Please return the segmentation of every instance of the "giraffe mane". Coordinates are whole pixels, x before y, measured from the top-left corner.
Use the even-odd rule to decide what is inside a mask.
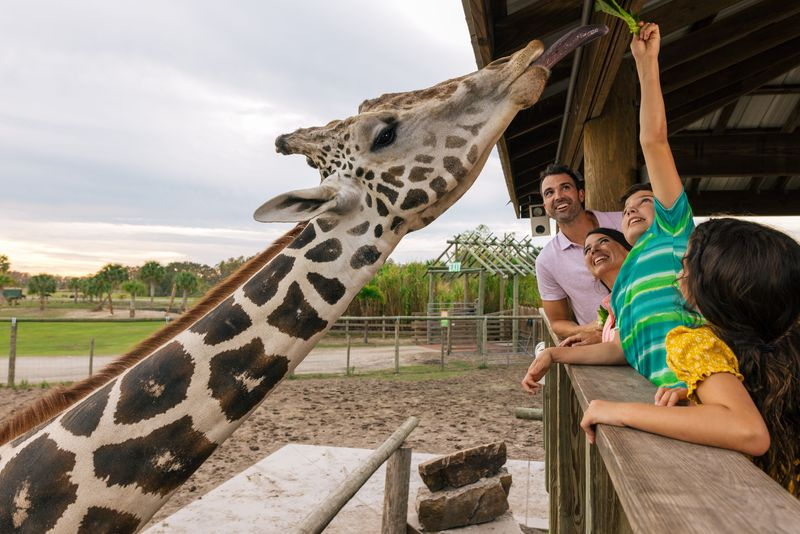
[[[0,446],[49,420],[140,361],[166,342],[184,330],[220,303],[282,250],[305,228],[306,223],[300,223],[280,237],[266,249],[249,260],[233,273],[214,287],[189,311],[159,330],[107,365],[97,373],[68,387],[60,387],[27,406],[15,415],[3,422],[0,428]]]

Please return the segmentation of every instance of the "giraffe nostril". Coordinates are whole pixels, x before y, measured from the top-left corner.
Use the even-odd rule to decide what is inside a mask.
[[[275,142],[276,150],[277,152],[282,154],[287,155],[291,154],[291,150],[288,144],[287,139],[287,134],[283,134],[278,137]]]

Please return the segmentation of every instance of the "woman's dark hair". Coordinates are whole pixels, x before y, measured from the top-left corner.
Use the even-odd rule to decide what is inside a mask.
[[[587,237],[594,234],[601,234],[606,236],[610,238],[618,243],[622,246],[628,251],[630,251],[632,247],[627,241],[622,233],[616,229],[599,227],[592,230],[587,233]]]
[[[800,456],[800,244],[785,234],[760,224],[727,218],[710,220],[699,225],[691,235],[684,263],[687,288],[691,302],[703,315],[713,330],[733,351],[737,357],[745,386],[766,422],[772,444],[766,454],[754,460],[756,464],[785,487],[794,479],[794,495],[800,497],[800,466],[796,463]]]

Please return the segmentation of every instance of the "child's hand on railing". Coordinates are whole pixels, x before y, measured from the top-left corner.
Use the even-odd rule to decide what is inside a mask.
[[[668,407],[680,404],[686,404],[688,401],[688,389],[679,387],[673,388],[669,388],[662,386],[657,389],[655,396],[655,405]]]
[[[585,411],[582,419],[580,425],[587,435],[588,440],[590,444],[594,444],[596,440],[596,424],[603,424],[617,426],[625,426],[622,420],[621,411],[625,403],[620,403],[601,400],[592,400]]]
[[[522,381],[522,388],[530,394],[536,393],[541,387],[539,380],[546,375],[552,363],[552,357],[550,349],[544,349],[531,364],[526,375]]]

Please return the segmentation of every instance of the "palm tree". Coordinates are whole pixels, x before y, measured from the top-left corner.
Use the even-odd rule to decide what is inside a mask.
[[[46,274],[40,274],[30,278],[28,284],[29,292],[40,296],[40,309],[42,312],[45,308],[45,298],[56,291],[56,280],[52,275]]]
[[[112,291],[118,287],[120,283],[128,279],[128,272],[126,268],[120,264],[107,264],[98,272],[96,276],[107,283],[106,289],[108,294],[109,308],[111,314],[113,315]]]
[[[143,283],[138,280],[128,280],[123,282],[121,286],[123,290],[130,294],[130,312],[129,316],[132,318],[135,317],[135,311],[136,303],[135,305],[136,296],[145,292],[145,287]]]
[[[91,296],[96,296],[98,299],[98,304],[94,311],[98,311],[102,310],[104,303],[104,294],[111,291],[111,283],[98,273],[86,280],[86,292]]]
[[[182,290],[182,311],[186,311],[187,307],[188,293],[195,291],[198,286],[198,279],[194,274],[187,271],[182,271],[177,273],[174,280],[174,288]]]
[[[139,278],[145,283],[149,285],[150,297],[150,303],[153,304],[155,290],[155,286],[165,277],[165,269],[158,261],[148,261],[143,265],[139,271]]]
[[[77,305],[78,293],[82,288],[82,280],[76,277],[72,277],[67,280],[67,288],[73,291],[73,295],[74,303]]]

